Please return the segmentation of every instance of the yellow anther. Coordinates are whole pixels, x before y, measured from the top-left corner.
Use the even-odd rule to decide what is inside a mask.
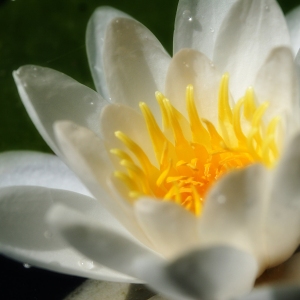
[[[233,125],[234,131],[238,140],[239,144],[239,146],[243,146],[246,145],[247,141],[247,140],[242,130],[241,126],[241,122],[240,118],[241,114],[241,108],[242,106],[245,102],[244,98],[243,98],[239,100],[235,106],[233,112]]]
[[[195,187],[193,185],[192,187],[192,191],[194,206],[194,212],[196,216],[199,216],[201,214],[203,205],[202,204],[200,198],[201,200],[200,196],[197,191]]]
[[[138,186],[136,184],[128,175],[124,173],[119,171],[115,171],[114,174],[115,177],[122,181],[125,185],[126,186],[132,191],[136,191],[138,190]]]
[[[219,119],[222,123],[226,122],[232,123],[232,111],[230,107],[229,100],[229,74],[227,73],[222,76],[221,85],[220,83],[219,98],[218,106],[219,114]]]
[[[252,121],[251,120],[256,109],[255,100],[254,91],[253,87],[249,87],[246,91],[244,101],[244,116],[248,121]]]
[[[141,102],[140,105],[139,105],[147,125],[148,131],[151,138],[156,157],[158,161],[160,161],[163,151],[166,146],[165,144],[169,142],[168,141],[160,129],[156,122],[156,121],[149,108],[145,103]]]
[[[156,185],[159,187],[164,183],[166,179],[170,172],[172,165],[170,161],[168,167],[168,168],[163,171],[158,178],[156,182]]]
[[[202,120],[206,125],[211,137],[212,148],[222,148],[222,142],[224,145],[224,142],[222,138],[217,131],[215,127],[212,123],[205,119],[202,119]]]
[[[158,104],[159,104],[162,116],[162,121],[164,130],[165,129],[170,128],[170,122],[168,116],[168,114],[163,101],[165,97],[164,96],[162,93],[158,92],[155,93],[155,94]]]
[[[128,161],[134,162],[133,161],[131,158],[126,152],[119,149],[112,149],[111,148],[110,153],[115,155],[119,157],[119,158],[123,160],[124,159]]]
[[[148,174],[152,174],[150,173],[154,171],[154,167],[151,163],[149,159],[140,146],[139,146],[127,136],[123,133],[120,131],[116,131],[115,134],[116,137],[120,140],[127,146],[129,150],[131,150],[137,158],[141,164],[145,173]]]
[[[201,122],[195,105],[194,98],[193,86],[192,85],[188,85],[186,89],[186,97],[187,109],[189,117],[191,130],[194,143],[195,142],[201,144],[210,149],[211,147],[211,140],[210,135],[206,129],[204,127]]]
[[[186,141],[181,128],[176,117],[172,106],[169,100],[165,98],[164,97],[163,103],[166,109],[170,123],[172,127],[174,136],[175,138],[175,142],[178,144],[185,144],[188,142]]]

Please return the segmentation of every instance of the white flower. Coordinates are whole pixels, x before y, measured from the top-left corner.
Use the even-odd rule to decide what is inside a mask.
[[[110,7],[99,8],[92,16],[87,29],[87,48],[90,65],[98,94],[63,74],[50,69],[34,66],[24,66],[13,73],[21,98],[33,122],[52,149],[79,177],[84,187],[62,162],[54,155],[28,152],[11,152],[0,155],[0,250],[4,254],[27,263],[56,271],[102,280],[126,282],[144,282],[163,295],[173,299],[229,299],[243,295],[251,290],[257,277],[266,269],[277,266],[290,258],[298,247],[300,235],[300,153],[298,77],[294,57],[300,45],[298,10],[292,13],[288,20],[291,30],[292,46],[286,21],[277,3],[272,0],[222,1],[180,0],[176,17],[174,39],[174,58],[170,58],[156,38],[142,25],[129,16]],[[159,128],[160,108],[163,116],[163,129]]]

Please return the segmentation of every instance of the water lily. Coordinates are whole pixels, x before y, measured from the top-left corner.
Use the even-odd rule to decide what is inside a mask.
[[[288,25],[277,3],[273,0],[221,1],[180,0],[175,21],[174,54],[172,59],[151,32],[131,17],[113,8],[103,7],[96,10],[88,23],[86,44],[90,66],[98,93],[57,71],[37,66],[24,66],[13,73],[20,96],[34,124],[57,156],[31,152],[9,152],[0,155],[0,233],[0,249],[3,254],[24,262],[55,271],[108,281],[145,283],[160,294],[171,299],[232,299],[250,292],[258,278],[268,269],[269,275],[282,270],[280,278],[285,281],[298,279],[293,268],[299,258],[295,252],[299,244],[300,196],[298,180],[300,176],[299,92],[296,55],[300,45],[298,9],[288,16]],[[294,290],[282,288],[277,293],[294,293]],[[263,295],[269,291],[259,290],[254,292]]]

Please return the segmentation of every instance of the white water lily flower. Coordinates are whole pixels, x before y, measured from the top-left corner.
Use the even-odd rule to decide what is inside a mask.
[[[258,277],[267,269],[282,264],[291,257],[299,245],[300,231],[300,193],[298,180],[300,175],[299,87],[294,55],[299,47],[299,23],[291,13],[289,20],[292,43],[283,13],[274,0],[228,0],[224,1],[180,0],[176,17],[174,39],[174,55],[171,59],[157,39],[141,24],[129,16],[110,7],[96,9],[87,27],[87,50],[94,81],[99,94],[57,71],[35,66],[24,66],[14,73],[20,96],[30,116],[43,137],[57,155],[78,175],[84,186],[59,159],[53,155],[29,152],[11,152],[0,155],[0,250],[4,254],[27,263],[60,272],[102,280],[125,282],[144,282],[162,295],[172,299],[233,299],[250,291]],[[286,271],[283,277],[288,279],[294,271]]]

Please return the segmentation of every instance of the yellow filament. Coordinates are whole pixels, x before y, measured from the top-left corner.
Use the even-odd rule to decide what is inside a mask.
[[[110,152],[119,158],[121,164],[127,173],[117,171],[113,174],[127,187],[128,193],[125,197],[134,201],[143,195],[148,195],[164,201],[173,201],[198,216],[201,215],[207,192],[216,180],[231,170],[245,167],[256,162],[261,163],[270,168],[274,166],[279,156],[279,150],[277,144],[277,130],[280,119],[276,116],[265,126],[263,119],[268,106],[267,101],[258,106],[256,104],[254,89],[250,87],[246,90],[245,94],[232,108],[230,104],[229,86],[229,75],[225,74],[221,79],[218,102],[218,121],[219,131],[211,121],[200,118],[195,104],[193,85],[188,85],[186,89],[186,103],[188,120],[180,113],[162,93],[156,91],[155,95],[161,111],[162,119],[162,129],[158,124],[146,103],[140,102],[140,108],[146,124],[156,158],[158,167],[153,165],[142,148],[125,134],[119,131],[115,132],[116,137],[122,142],[131,153],[114,148]],[[170,132],[172,136],[170,141]]]

